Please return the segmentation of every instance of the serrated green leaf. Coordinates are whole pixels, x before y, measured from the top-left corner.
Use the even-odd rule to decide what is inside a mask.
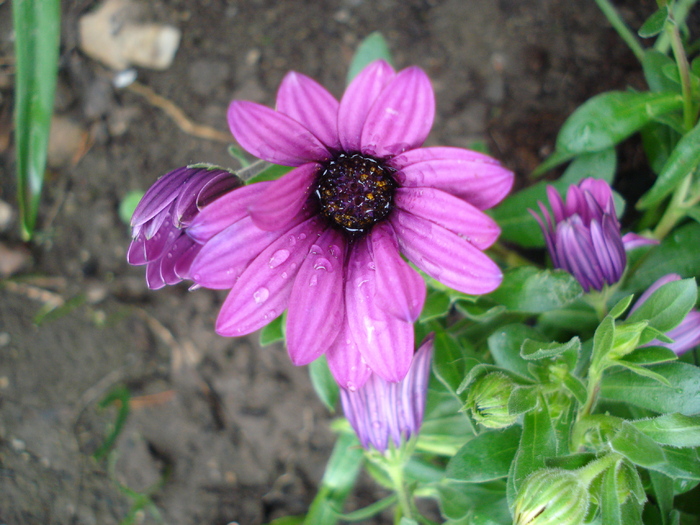
[[[602,380],[601,397],[611,400],[620,401],[651,410],[658,413],[680,413],[684,415],[693,415],[700,414],[700,368],[681,362],[672,362],[663,364],[649,366],[647,369],[664,376],[670,383],[671,387],[662,384],[654,379],[638,375],[628,370],[606,374]]]
[[[636,428],[646,435],[653,439],[657,443],[679,447],[700,447],[700,416],[686,416],[676,413],[674,414],[667,414],[656,418],[633,421],[631,423]]]
[[[309,372],[311,381],[315,391],[321,400],[331,413],[334,413],[340,395],[338,386],[329,369],[325,355],[323,355],[309,364]]]
[[[491,431],[483,433],[466,443],[449,462],[445,473],[446,478],[455,481],[474,483],[478,483],[506,477],[519,445],[521,430],[517,425],[500,431]]]
[[[540,313],[563,307],[577,298],[583,293],[580,285],[572,275],[562,270],[542,270],[529,266],[523,266],[505,272],[503,282],[497,290],[484,297],[504,306],[510,310],[528,313]]]
[[[348,85],[367,65],[376,60],[383,59],[392,65],[392,58],[388,45],[381,32],[377,31],[371,33],[361,42],[356,51],[348,71],[347,78]]]

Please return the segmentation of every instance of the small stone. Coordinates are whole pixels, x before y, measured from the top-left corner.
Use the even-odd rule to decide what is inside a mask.
[[[15,214],[12,206],[8,203],[0,199],[0,232],[8,230],[12,223],[14,219]]]
[[[5,278],[17,273],[28,265],[31,259],[30,253],[24,246],[20,245],[14,247],[10,247],[0,242],[0,277]]]
[[[90,140],[89,133],[78,124],[67,117],[56,115],[52,118],[47,157],[47,162],[50,167],[55,168],[60,168],[75,165],[88,149]]]
[[[26,448],[26,444],[23,440],[16,438],[12,438],[10,442],[10,444],[13,450],[17,452],[23,452]]]

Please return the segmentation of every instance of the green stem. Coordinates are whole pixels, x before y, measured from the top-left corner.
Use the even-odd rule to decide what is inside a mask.
[[[654,239],[662,240],[686,214],[687,210],[687,206],[685,202],[688,191],[692,183],[693,177],[693,173],[689,173],[685,178],[675,189],[671,200],[662,217],[654,230],[653,235]]]
[[[588,487],[597,476],[621,460],[621,455],[614,453],[610,453],[588,464],[577,471],[579,481],[587,487]]]
[[[603,375],[596,369],[595,365],[592,365],[589,371],[587,393],[587,399],[584,405],[579,409],[576,420],[577,422],[591,413],[597,400],[600,389],[600,383]]]
[[[684,23],[692,6],[698,1],[696,0],[678,0],[672,8],[672,15],[679,25]],[[656,50],[664,54],[668,52],[670,45],[669,33],[664,32],[659,35],[659,37],[654,45]]]
[[[693,129],[696,115],[693,108],[690,69],[677,24],[671,19],[667,26],[671,40],[671,44],[676,62],[679,69],[683,100],[683,109],[684,125],[686,133]]]
[[[619,15],[611,3],[607,0],[595,0],[597,4],[610,23],[620,36],[630,48],[640,62],[642,62],[644,55],[644,50],[638,40]]]
[[[394,460],[387,466],[387,473],[391,480],[398,498],[400,511],[396,515],[397,520],[396,523],[398,524],[402,516],[413,520],[413,515],[410,498],[403,475],[404,460],[397,458],[391,458],[394,459],[398,459],[398,461]]]

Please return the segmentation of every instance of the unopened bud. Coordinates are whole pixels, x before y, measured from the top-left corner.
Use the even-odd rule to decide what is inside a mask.
[[[471,410],[474,419],[484,427],[498,429],[508,427],[516,421],[517,415],[510,414],[508,407],[509,398],[516,385],[509,377],[500,372],[492,372],[483,376],[474,383],[470,390],[466,406]]]
[[[615,328],[615,332],[613,346],[608,355],[609,359],[618,359],[622,358],[636,349],[639,344],[641,334],[648,324],[646,321],[629,324],[620,323]]]
[[[534,472],[526,479],[517,494],[514,506],[514,525],[577,525],[583,522],[589,505],[589,495],[585,486],[578,478],[575,472],[559,469],[545,469]]]

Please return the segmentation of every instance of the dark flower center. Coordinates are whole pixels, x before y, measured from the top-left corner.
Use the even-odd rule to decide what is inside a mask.
[[[333,225],[346,232],[354,235],[368,232],[374,224],[386,218],[392,208],[393,194],[397,184],[392,176],[393,170],[381,164],[375,159],[357,154],[342,154],[325,164],[318,178],[315,193],[319,201],[321,214],[331,221]]]

